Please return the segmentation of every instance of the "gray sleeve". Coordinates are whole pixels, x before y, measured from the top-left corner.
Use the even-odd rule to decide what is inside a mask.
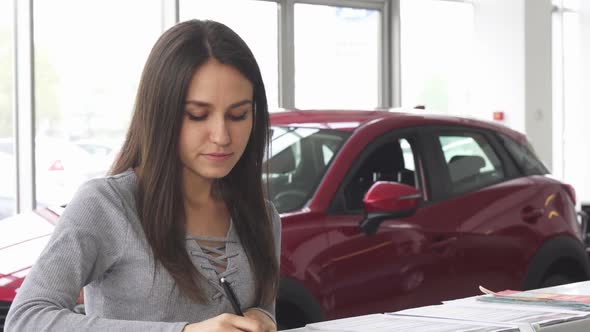
[[[63,213],[47,245],[20,287],[8,313],[5,324],[5,331],[107,331],[181,331],[187,323],[167,323],[115,320],[80,314],[73,312],[80,290],[86,285],[102,276],[109,268],[115,264],[122,250],[129,224],[119,198],[104,180],[92,180],[81,187]]]
[[[277,258],[277,260],[280,264],[281,239],[281,220],[278,212],[272,203],[268,202],[269,207],[271,210],[274,237],[275,245],[275,251]],[[275,301],[274,301],[268,305],[262,305],[258,308],[253,308],[259,310],[263,312],[269,316],[276,324]]]

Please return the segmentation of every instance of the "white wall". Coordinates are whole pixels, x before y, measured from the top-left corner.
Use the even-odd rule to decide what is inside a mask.
[[[525,105],[524,91],[525,81],[524,59],[525,55],[524,42],[524,0],[479,0],[474,4],[475,26],[474,40],[475,44],[474,79],[473,100],[475,115],[484,119],[492,119],[492,111],[503,111],[505,115],[504,124],[519,131],[524,131],[525,127],[523,112]]]
[[[524,111],[525,125],[525,131],[540,157],[551,170],[553,161],[552,100],[552,7],[551,0],[525,0],[525,107]]]
[[[540,157],[558,178],[575,186],[579,202],[590,203],[590,0],[580,1],[579,23],[574,30],[565,30],[566,44],[570,45],[564,61],[565,75],[565,100],[559,91],[554,91],[553,84],[559,87],[562,79],[559,69],[552,78],[552,0],[477,0],[475,4],[475,26],[476,60],[473,99],[476,117],[491,119],[493,110],[505,111],[505,125],[527,134]],[[556,63],[561,62],[561,55],[556,53]]]
[[[551,39],[547,36],[551,36],[551,0],[480,0],[475,3],[475,49],[476,60],[475,70],[476,74],[473,95],[476,116],[486,119],[491,119],[493,111],[503,111],[505,115],[503,124],[527,134],[541,159],[551,168],[552,162],[552,130]]]

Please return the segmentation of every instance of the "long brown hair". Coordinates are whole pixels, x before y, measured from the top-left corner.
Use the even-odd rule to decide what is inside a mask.
[[[214,184],[229,210],[236,231],[252,266],[256,280],[256,297],[262,303],[270,303],[276,295],[278,280],[278,263],[275,252],[271,218],[265,201],[262,180],[263,156],[268,151],[269,131],[269,117],[265,90],[259,67],[252,53],[244,41],[226,25],[212,21],[189,20],[176,25],[164,33],[155,44],[145,65],[139,86],[132,120],[119,158],[112,167],[111,174],[121,173],[131,168],[136,169],[138,178],[137,209],[143,229],[156,261],[164,266],[174,279],[178,287],[193,300],[203,303],[207,302],[202,288],[204,278],[193,265],[185,248],[185,220],[181,186],[181,165],[178,153],[179,136],[188,86],[195,70],[211,58],[235,68],[253,84],[253,128],[243,155],[227,176],[216,180]]]

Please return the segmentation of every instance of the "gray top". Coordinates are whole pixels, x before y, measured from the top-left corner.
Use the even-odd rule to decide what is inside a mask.
[[[262,306],[255,302],[255,285],[253,273],[245,253],[231,222],[226,239],[216,239],[223,243],[223,250],[212,248],[201,248],[197,241],[206,238],[196,239],[187,235],[186,248],[195,267],[209,282],[203,286],[210,303],[206,304],[196,303],[181,295],[168,271],[161,266],[157,266],[154,274],[153,256],[144,235],[135,207],[135,196],[137,180],[133,170],[121,174],[89,181],[81,187],[63,213],[48,244],[25,279],[9,311],[4,331],[78,331],[82,330],[119,331],[181,331],[187,323],[198,322],[223,313],[233,313],[233,309],[218,281],[222,276],[229,281],[244,310],[257,307],[274,318],[274,305]],[[280,220],[277,211],[269,204],[273,211],[272,219],[277,255],[280,249]],[[73,312],[81,288],[84,287],[86,315]]]

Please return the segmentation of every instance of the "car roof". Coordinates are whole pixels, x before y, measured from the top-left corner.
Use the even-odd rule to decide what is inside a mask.
[[[289,110],[284,109],[271,114],[271,124],[277,126],[282,126],[305,127],[323,129],[333,129],[343,131],[353,131],[367,124],[382,121],[390,121],[387,119],[394,119],[399,128],[420,125],[459,126],[466,126],[490,130],[502,133],[522,143],[526,141],[525,136],[521,133],[511,129],[501,124],[467,117],[436,114],[425,110],[398,108],[394,109],[370,110],[314,110],[310,109],[304,110],[295,109]]]

